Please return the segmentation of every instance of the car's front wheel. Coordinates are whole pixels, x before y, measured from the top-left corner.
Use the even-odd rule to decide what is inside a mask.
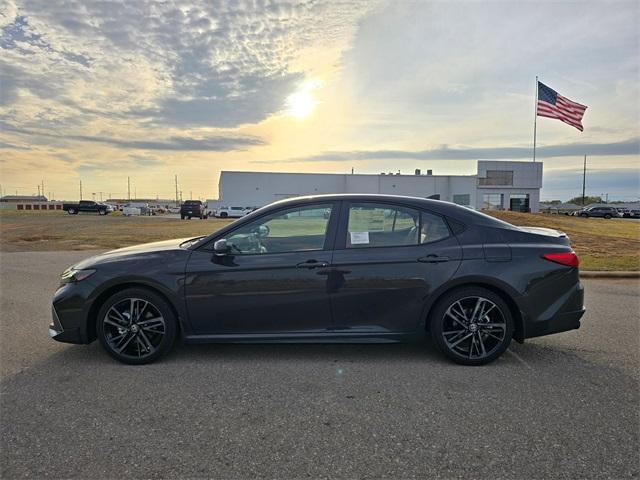
[[[114,358],[124,363],[131,364],[144,364],[152,362],[168,352],[174,344],[177,331],[176,317],[172,309],[162,297],[151,291],[140,288],[132,288],[116,293],[103,304],[97,316],[96,332],[102,347]]]
[[[508,347],[511,341],[513,333],[513,320],[509,307],[500,296],[491,291],[481,287],[463,287],[446,294],[436,305],[430,317],[431,321],[430,325],[432,338],[440,351],[455,362],[466,365],[481,365],[489,363],[499,357]]]

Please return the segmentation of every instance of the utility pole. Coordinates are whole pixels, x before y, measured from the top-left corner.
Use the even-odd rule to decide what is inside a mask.
[[[586,170],[587,156],[585,153],[584,157],[583,172],[583,176],[582,195],[582,204],[584,208],[585,202],[585,194],[586,174]]]
[[[193,200],[192,193],[192,191],[190,191],[190,200]]]
[[[130,177],[127,177],[128,187],[128,193],[127,195],[129,201],[131,199],[130,192]]]
[[[44,181],[42,178],[41,183],[41,185],[42,189],[41,187],[42,196],[44,196],[45,190],[44,185]]]
[[[80,200],[82,200],[82,182],[80,179],[79,184],[80,196]]]
[[[38,197],[40,196],[40,185],[37,185]]]
[[[179,201],[178,188],[178,184],[177,173],[174,177],[175,183],[175,190],[176,206],[179,206]]]

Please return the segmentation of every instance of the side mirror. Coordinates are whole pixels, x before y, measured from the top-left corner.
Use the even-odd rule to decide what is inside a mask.
[[[227,243],[227,239],[218,239],[214,244],[214,251],[216,255],[224,255],[230,252],[230,248]]]

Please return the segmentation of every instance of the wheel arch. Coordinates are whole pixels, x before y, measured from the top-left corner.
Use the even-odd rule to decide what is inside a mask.
[[[92,342],[97,339],[96,326],[98,312],[107,299],[119,292],[131,288],[137,288],[147,290],[161,297],[169,306],[176,317],[177,331],[176,338],[180,338],[183,334],[184,328],[181,319],[181,315],[171,299],[160,289],[144,283],[132,281],[110,286],[104,290],[95,298],[90,307],[87,316],[87,336],[88,342]]]
[[[490,280],[482,278],[477,279],[461,279],[452,284],[448,284],[431,295],[425,305],[423,312],[424,329],[428,332],[430,323],[429,321],[431,313],[438,302],[447,294],[456,289],[467,287],[480,287],[485,288],[500,296],[508,306],[514,321],[514,330],[513,337],[518,343],[523,343],[524,339],[524,320],[523,313],[514,299],[514,292],[511,292],[508,286],[499,284]]]

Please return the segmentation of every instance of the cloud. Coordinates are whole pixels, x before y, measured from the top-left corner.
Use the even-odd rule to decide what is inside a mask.
[[[136,140],[94,135],[57,135],[44,132],[18,128],[0,122],[4,130],[15,134],[28,136],[32,139],[42,137],[58,141],[58,143],[72,141],[104,144],[119,148],[126,149],[172,151],[214,151],[223,152],[241,150],[254,146],[265,145],[264,140],[256,136],[240,135],[211,135],[203,137],[175,136],[164,139]]]
[[[357,20],[368,11],[366,0],[355,0],[351,2],[313,1],[258,3],[229,0],[182,2],[127,1],[58,3],[47,0],[22,0],[19,6],[2,15],[0,47],[8,56],[7,62],[12,68],[4,71],[4,82],[10,87],[3,99],[7,106],[19,101],[15,91],[17,84],[38,97],[47,86],[41,73],[45,70],[50,91],[53,84],[57,88],[48,95],[49,109],[87,108],[103,115],[123,115],[133,122],[147,121],[148,125],[176,127],[232,127],[260,122],[283,108],[286,98],[304,77],[304,72],[293,70],[292,65],[307,45],[326,44],[337,38],[348,38]]]
[[[151,167],[160,166],[165,164],[165,162],[156,158],[153,158],[136,155],[130,155],[129,157],[135,165],[142,167]]]
[[[327,151],[319,154],[303,157],[280,160],[257,160],[250,163],[292,163],[315,162],[340,162],[364,160],[389,160],[398,159],[421,160],[465,160],[488,159],[515,159],[532,157],[532,147],[472,147],[450,148],[446,146],[418,151],[394,150],[383,150]],[[640,137],[626,141],[610,143],[575,143],[560,145],[538,146],[536,150],[536,157],[542,158],[589,155],[594,156],[605,156],[636,155],[640,154]]]

